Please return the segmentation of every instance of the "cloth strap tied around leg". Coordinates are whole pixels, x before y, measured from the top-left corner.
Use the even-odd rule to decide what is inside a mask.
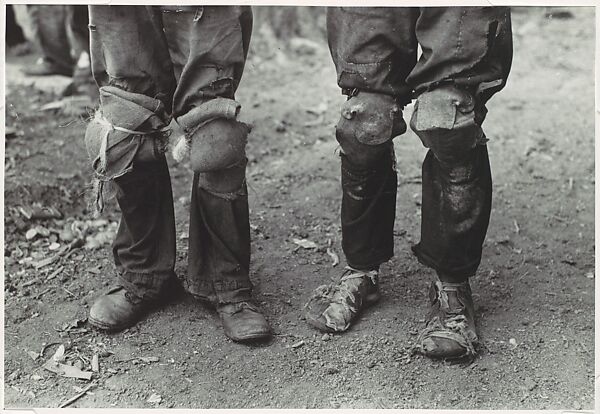
[[[168,122],[170,118],[166,112],[162,101],[143,94],[131,92],[112,86],[104,86],[99,89],[100,101],[100,108],[88,125],[85,136],[86,146],[94,171],[93,185],[96,198],[92,202],[97,214],[101,212],[104,206],[104,197],[110,198],[113,192],[109,183],[115,179],[133,170],[134,159],[139,159],[139,154],[145,142],[142,137],[154,135],[151,147],[145,146],[150,158],[158,152],[165,152],[167,147],[169,133]]]

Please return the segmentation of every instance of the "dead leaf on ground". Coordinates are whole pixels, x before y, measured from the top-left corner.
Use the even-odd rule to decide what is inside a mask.
[[[80,317],[68,322],[63,324],[61,328],[62,331],[71,331],[80,327],[84,325],[87,321],[87,317]]]
[[[31,358],[35,361],[36,360],[40,357],[40,354],[36,352],[32,351],[27,351],[27,352]]]
[[[52,360],[56,362],[60,362],[64,361],[65,357],[65,347],[62,343],[57,349],[52,357]]]
[[[301,340],[291,345],[291,347],[295,349],[301,347],[305,345],[305,341],[303,340]]]
[[[152,403],[158,404],[162,401],[162,397],[158,394],[154,393],[152,394],[151,394],[147,400],[147,402]]]
[[[102,219],[98,219],[92,220],[90,221],[90,225],[93,227],[103,227],[107,226],[111,224],[107,219],[104,219],[100,218]]]
[[[56,255],[39,261],[38,262],[34,262],[32,263],[33,267],[37,270],[51,264],[59,258]]]
[[[62,213],[57,209],[53,207],[47,206],[31,206],[27,207],[19,207],[19,211],[25,218],[29,220],[36,219],[51,219],[53,218],[58,219],[62,218]]]
[[[38,232],[36,228],[31,228],[26,232],[25,236],[27,240],[31,240],[35,238],[38,234]]]
[[[94,372],[98,372],[99,370],[99,359],[97,354],[94,354],[92,358],[91,365],[93,373]]]
[[[327,248],[327,253],[332,259],[332,267],[333,267],[337,266],[340,262],[340,260],[338,254],[333,250],[329,248]]]
[[[91,380],[92,372],[88,371],[83,371],[77,367],[64,364],[56,362],[51,357],[43,366],[43,368],[49,371],[57,374],[64,377],[71,378],[75,378],[87,380]]]
[[[305,249],[315,249],[319,246],[316,243],[307,239],[298,239],[294,238],[292,241],[297,245]]]

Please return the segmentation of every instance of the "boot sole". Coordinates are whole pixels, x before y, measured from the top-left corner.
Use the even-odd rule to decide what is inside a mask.
[[[252,342],[265,341],[271,338],[271,333],[270,331],[268,332],[258,333],[249,335],[242,337],[236,337],[232,335],[228,335],[225,331],[225,334],[227,337],[235,342],[244,343],[248,342]]]
[[[135,323],[131,324],[115,325],[110,325],[98,320],[88,316],[88,321],[91,326],[96,329],[101,331],[113,333],[119,332],[124,330],[130,327],[135,325]]]

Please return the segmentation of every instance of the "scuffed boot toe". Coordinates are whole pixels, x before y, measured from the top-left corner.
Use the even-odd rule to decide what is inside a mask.
[[[122,287],[118,287],[109,291],[108,293],[100,297],[91,307],[88,320],[91,325],[98,329],[110,332],[117,332],[128,328],[134,325],[149,312],[151,307],[149,302],[141,300],[128,292]]]
[[[469,354],[467,346],[463,344],[464,340],[458,338],[454,339],[432,336],[422,340],[421,346],[421,350],[423,354],[431,358],[438,359],[460,359],[468,356]]]
[[[217,308],[226,336],[237,342],[255,341],[267,339],[271,337],[271,330],[270,326],[265,318],[256,306],[248,302],[235,303],[220,305]]]
[[[304,307],[304,315],[307,323],[323,332],[330,333],[338,333],[346,331],[356,319],[358,315],[362,310],[378,301],[380,297],[377,270],[367,271],[360,271],[348,267],[338,283],[318,286],[315,290]]]
[[[430,298],[430,308],[426,325],[417,339],[416,350],[427,357],[451,360],[458,360],[475,357],[478,338],[475,322],[475,314],[470,286],[468,281],[461,283],[434,282],[431,286],[429,294]]]

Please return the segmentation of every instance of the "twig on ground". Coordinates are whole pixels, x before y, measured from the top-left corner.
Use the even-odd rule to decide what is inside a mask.
[[[58,408],[63,408],[73,403],[85,395],[86,395],[89,390],[97,384],[90,384],[86,387],[79,393],[73,397],[61,404]]]
[[[64,270],[64,266],[60,266],[48,276],[47,276],[45,280],[47,281],[51,280],[57,276],[60,273]]]
[[[549,215],[550,218],[554,218],[556,220],[560,222],[564,222],[567,220],[563,218],[552,214]]]
[[[47,288],[46,289],[35,296],[35,299],[38,299],[45,294],[53,290],[53,288],[51,287]]]
[[[77,297],[77,296],[65,288],[63,287],[62,289],[70,295],[75,298]]]

